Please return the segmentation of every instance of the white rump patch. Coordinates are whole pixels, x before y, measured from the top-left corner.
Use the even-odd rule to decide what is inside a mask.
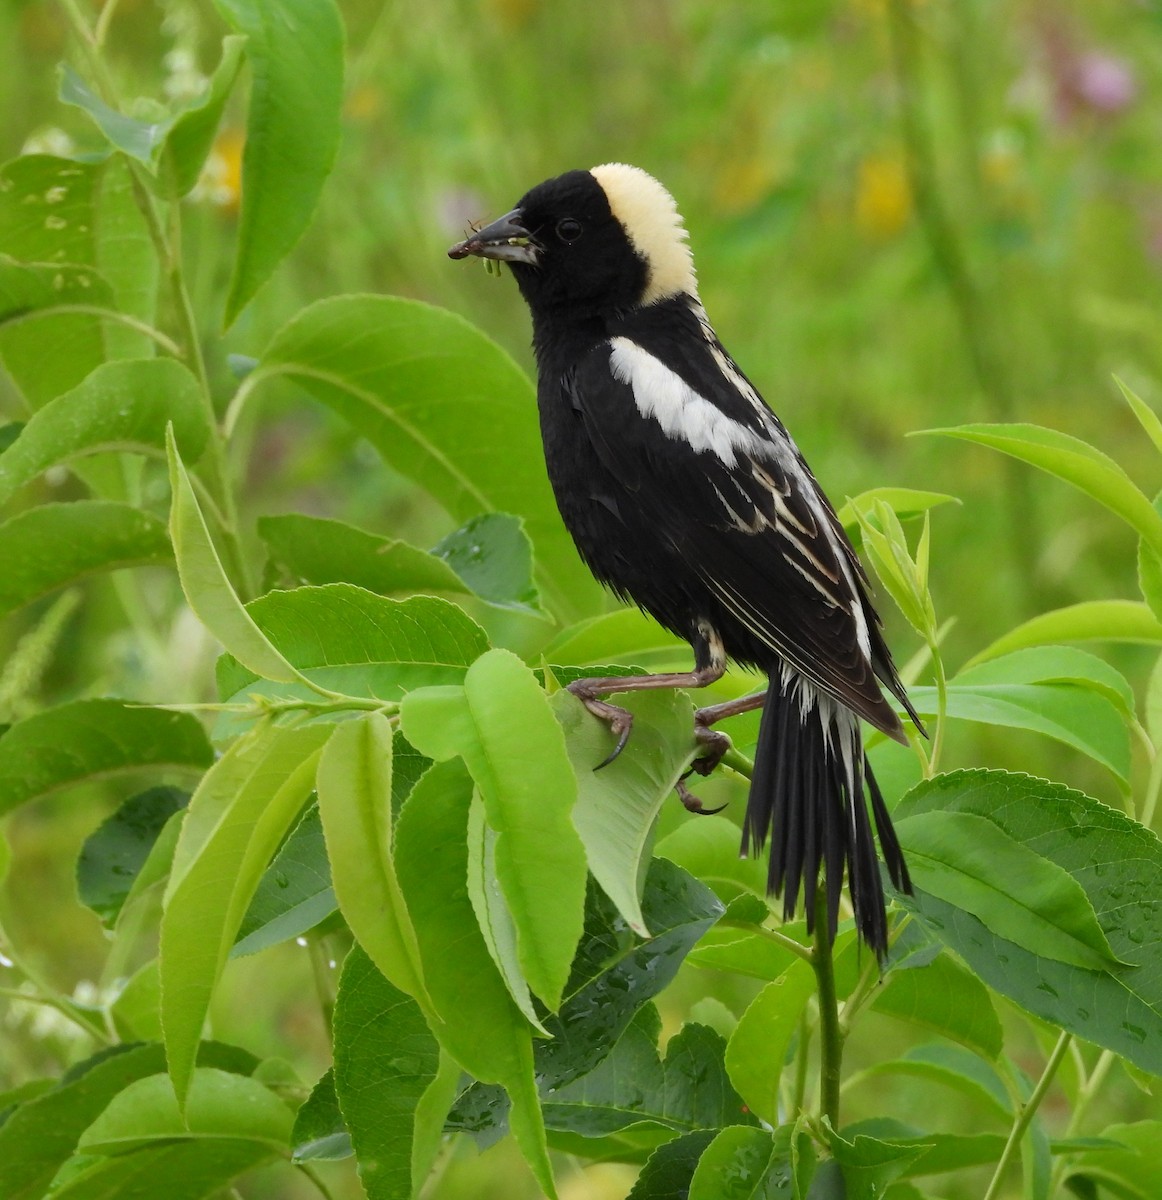
[[[621,163],[610,163],[592,168],[590,172],[605,192],[613,215],[621,224],[634,248],[647,263],[648,281],[640,303],[647,305],[680,293],[697,296],[696,278],[687,233],[673,197],[656,179],[640,168]]]
[[[666,435],[675,440],[684,440],[696,453],[712,452],[728,467],[736,466],[736,452],[758,454],[767,444],[764,439],[728,416],[691,388],[674,372],[657,358],[627,337],[611,338],[610,369],[615,378],[631,387],[636,405],[642,417],[655,419]]]

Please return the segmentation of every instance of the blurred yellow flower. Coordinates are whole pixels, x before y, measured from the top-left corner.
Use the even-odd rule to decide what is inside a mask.
[[[220,132],[208,157],[197,184],[190,194],[190,200],[207,202],[230,213],[235,213],[240,205],[242,178],[242,163],[245,135],[241,129],[225,129]]]
[[[355,87],[348,96],[344,107],[345,115],[354,121],[370,121],[379,115],[383,106],[383,93],[376,85],[364,83]]]
[[[897,235],[911,217],[912,199],[903,159],[895,154],[875,154],[867,157],[859,164],[855,202],[855,216],[857,227],[867,236],[884,239]]]

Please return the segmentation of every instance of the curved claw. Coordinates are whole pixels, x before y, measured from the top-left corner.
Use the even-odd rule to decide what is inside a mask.
[[[599,770],[611,764],[621,753],[628,743],[633,727],[632,714],[626,713],[627,721],[615,716],[609,723],[611,732],[618,734],[618,740],[611,752],[593,770]]]
[[[704,808],[701,800],[689,791],[684,784],[679,780],[675,787],[679,797],[685,807],[688,811],[697,815],[714,815],[724,810],[726,803],[712,809]]]

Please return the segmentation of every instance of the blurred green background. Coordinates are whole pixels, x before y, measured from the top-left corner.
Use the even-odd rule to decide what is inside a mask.
[[[443,304],[484,328],[531,370],[527,317],[512,282],[444,257],[469,220],[500,215],[533,183],[566,169],[621,159],[647,168],[672,190],[689,224],[705,305],[725,345],[786,422],[834,500],[889,483],[955,493],[964,503],[933,514],[933,587],[941,617],[957,619],[947,641],[951,668],[1019,620],[1076,600],[1137,595],[1131,533],[1070,490],[969,446],[907,433],[971,421],[1031,420],[1092,441],[1117,459],[1151,496],[1162,482],[1155,455],[1111,381],[1115,372],[1155,407],[1162,403],[1162,144],[1159,134],[1162,14],[1156,0],[628,0],[596,6],[538,0],[340,0],[349,38],[346,126],[340,155],[312,230],[228,335],[218,336],[236,226],[243,109],[231,108],[206,180],[184,214],[190,277],[221,403],[233,388],[227,353],[253,354],[305,303],[342,292],[389,292]],[[268,402],[248,446],[247,515],[298,510],[336,517],[428,545],[452,525],[342,427],[289,392]],[[3,902],[7,921],[65,991],[99,973],[102,941],[94,919],[71,901],[72,856],[109,797],[69,798],[13,822],[16,865]],[[56,102],[56,64],[79,60],[60,7],[44,0],[0,0],[0,160],[31,150],[73,154],[97,148],[83,115]],[[224,28],[208,1],[120,0],[110,24],[107,59],[122,95],[155,100],[195,93],[215,63]],[[87,693],[173,700],[174,655],[208,662],[210,652],[187,622],[156,655],[103,635],[118,623],[109,583],[88,595],[43,686],[46,701]],[[217,1032],[260,1052],[288,1054],[308,1079],[327,1063],[323,1029],[300,995],[307,968],[292,946],[228,974]],[[971,729],[956,731],[949,764],[989,764],[1046,773],[1116,802],[1112,786],[1048,743]],[[439,1195],[515,1196],[525,1180],[503,1148],[478,1161],[458,1153]],[[85,1049],[57,1044],[15,1005],[0,1035],[13,1049],[5,1071],[17,1082]],[[566,1184],[569,1198],[625,1194],[626,1172],[612,1167]],[[1148,661],[1136,648],[1113,648],[1110,655],[1140,687]],[[1114,1086],[1105,1116],[1111,1120],[1138,1110],[1130,1089]],[[672,1020],[707,987],[701,976],[675,989]],[[901,621],[885,613],[901,661],[916,649]],[[899,1038],[898,1027],[871,1016],[867,1045]],[[0,417],[19,418],[19,400],[0,378]],[[69,499],[75,484],[51,476],[44,486]],[[735,983],[720,980],[715,993],[731,1004]],[[282,1175],[262,1195],[290,1194]]]

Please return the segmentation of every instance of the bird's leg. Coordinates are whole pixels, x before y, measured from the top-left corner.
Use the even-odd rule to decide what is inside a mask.
[[[633,714],[628,710],[601,698],[613,693],[670,688],[702,688],[718,680],[725,673],[726,659],[721,640],[715,631],[704,622],[700,622],[693,642],[695,653],[695,669],[688,672],[674,672],[637,676],[581,678],[567,685],[567,690],[583,702],[590,712],[608,723],[611,731],[618,739],[612,751],[595,769],[601,769],[615,760],[625,747],[632,731]]]
[[[703,776],[709,775],[717,766],[732,744],[728,736],[710,727],[723,719],[762,707],[766,697],[765,690],[751,695],[696,710],[694,717],[696,739],[705,750],[691,765],[691,770]]]

